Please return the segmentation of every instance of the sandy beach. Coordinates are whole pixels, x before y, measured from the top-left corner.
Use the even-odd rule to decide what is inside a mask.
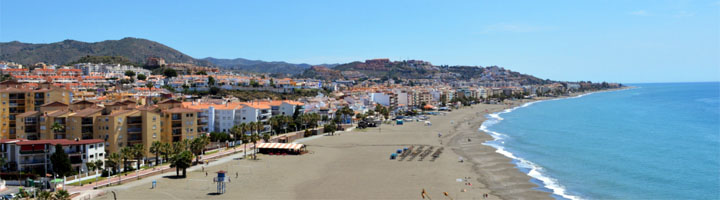
[[[500,111],[514,105],[491,105],[481,104],[453,111],[446,114],[431,117],[432,127],[420,122],[407,122],[403,125],[384,125],[380,127],[339,133],[334,136],[325,136],[303,141],[310,153],[298,156],[279,156],[259,155],[257,160],[241,160],[239,155],[223,158],[204,168],[211,173],[206,175],[199,166],[189,169],[187,179],[173,179],[174,172],[148,178],[123,185],[103,189],[107,192],[97,199],[114,199],[110,191],[114,191],[118,199],[308,199],[420,199],[423,188],[432,199],[531,199],[552,199],[549,193],[532,189],[538,186],[530,182],[530,177],[516,169],[510,159],[495,152],[494,148],[481,144],[493,137],[478,131],[485,114]],[[391,160],[390,156],[395,150],[410,146],[432,148],[433,153],[439,148],[445,148],[436,160],[427,155],[423,160],[420,156]],[[220,170],[227,170],[232,181],[227,184],[227,193],[215,196],[216,186],[212,181],[213,173]],[[157,180],[158,188],[150,189],[152,180]],[[459,162],[459,157],[463,157],[465,162]],[[519,105],[525,102],[515,102]]]

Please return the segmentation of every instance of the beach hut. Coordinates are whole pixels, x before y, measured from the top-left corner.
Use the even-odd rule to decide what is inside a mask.
[[[402,120],[397,120],[396,123],[398,125],[403,125],[404,123],[404,121]]]
[[[278,154],[292,154],[296,155],[301,153],[304,148],[306,148],[307,147],[303,144],[283,143],[262,143],[257,145],[257,147],[260,153],[271,154],[269,153]]]

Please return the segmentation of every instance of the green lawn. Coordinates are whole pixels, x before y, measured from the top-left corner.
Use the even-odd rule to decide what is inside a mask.
[[[216,149],[216,150],[207,151],[206,150],[205,155],[209,155],[219,152],[220,149]]]
[[[91,178],[93,179],[84,180],[82,181],[69,184],[67,185],[74,186],[80,186],[81,184],[83,185],[96,182],[96,180],[95,178]],[[97,181],[98,180],[99,181],[106,179],[106,177],[98,177]]]

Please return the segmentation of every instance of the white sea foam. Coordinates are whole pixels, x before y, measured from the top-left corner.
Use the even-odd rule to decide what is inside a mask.
[[[481,124],[480,130],[492,136],[495,140],[484,143],[484,144],[497,149],[496,152],[516,161],[516,165],[521,168],[528,170],[528,175],[542,182],[544,187],[554,192],[552,193],[567,199],[576,200],[582,199],[581,197],[568,194],[566,188],[560,184],[557,180],[545,174],[542,167],[526,159],[518,157],[506,150],[504,146],[500,145],[505,143],[505,139],[509,138],[509,136],[501,133],[489,130],[488,128],[493,125],[505,119],[499,115],[511,112],[517,109],[527,107],[531,105],[543,101],[534,101],[515,107],[504,110],[496,113],[487,114],[487,120]],[[567,98],[577,98],[591,94],[593,93],[589,93]],[[566,99],[566,98],[556,98],[558,99],[544,100],[545,101],[549,101],[553,100]]]

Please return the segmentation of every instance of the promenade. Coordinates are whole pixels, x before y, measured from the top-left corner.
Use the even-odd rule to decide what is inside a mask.
[[[104,187],[129,183],[143,178],[165,173],[176,171],[168,165],[162,165],[156,167],[140,170],[123,175],[117,175],[109,177],[106,179],[81,186],[65,186],[68,192],[73,195],[73,199],[88,199],[97,195],[99,191],[97,189]],[[253,144],[245,144],[232,148],[225,148],[216,153],[209,155],[202,155],[200,159],[201,163],[205,163],[202,161],[210,161],[227,156],[232,154],[241,153],[246,149],[248,150],[248,154],[252,153]],[[200,166],[199,164],[192,167]]]

